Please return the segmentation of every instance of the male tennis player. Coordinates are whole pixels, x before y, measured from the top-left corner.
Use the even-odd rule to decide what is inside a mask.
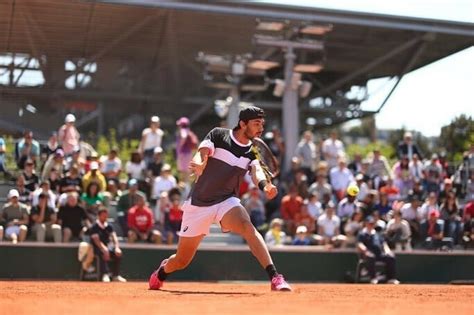
[[[190,164],[190,170],[198,177],[189,199],[184,204],[182,208],[184,212],[177,252],[161,262],[159,268],[151,274],[149,281],[149,288],[155,290],[160,289],[169,274],[185,268],[192,260],[203,237],[208,234],[210,225],[214,222],[219,222],[223,232],[231,232],[239,234],[246,240],[253,254],[266,271],[271,282],[271,291],[291,291],[291,288],[282,275],[278,273],[273,263],[268,250],[262,237],[252,224],[248,214],[237,197],[240,184],[245,174],[250,170],[253,182],[265,193],[268,199],[274,198],[277,194],[277,189],[266,177],[254,153],[251,149],[251,139],[261,136],[264,128],[264,111],[257,107],[252,106],[240,111],[238,125],[234,129],[214,128],[201,143],[196,154]]]

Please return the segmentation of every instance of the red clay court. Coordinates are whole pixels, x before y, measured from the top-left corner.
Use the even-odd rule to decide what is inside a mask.
[[[11,314],[166,314],[322,314],[418,314],[443,314],[474,314],[474,290],[472,286],[436,285],[379,285],[333,284],[293,284],[294,293],[270,292],[268,283],[225,283],[167,282],[163,291],[148,291],[146,282],[113,283],[41,281],[0,281],[0,308]]]

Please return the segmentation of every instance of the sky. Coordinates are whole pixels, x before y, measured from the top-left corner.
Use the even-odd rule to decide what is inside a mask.
[[[376,117],[377,127],[383,129],[398,129],[404,127],[409,130],[416,130],[421,132],[426,136],[438,136],[442,126],[449,124],[456,117],[463,113],[469,115],[474,118],[474,46],[416,70],[406,75],[382,110]],[[401,0],[395,1],[361,0],[264,0],[259,2],[267,2],[354,11],[449,20],[474,23],[474,0]],[[370,99],[362,104],[362,108],[366,110],[377,110],[391,86],[386,79],[370,80],[368,86]]]

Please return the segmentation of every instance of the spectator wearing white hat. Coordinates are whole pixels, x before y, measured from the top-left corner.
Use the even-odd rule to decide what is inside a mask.
[[[5,238],[10,240],[14,243],[21,242],[25,240],[27,235],[29,219],[29,215],[28,211],[27,206],[19,202],[19,192],[15,189],[11,189],[8,194],[8,198],[9,202],[1,209],[0,214],[0,225],[3,225],[5,228]],[[0,238],[3,234],[3,227],[0,232]]]
[[[165,163],[162,168],[160,176],[156,177],[153,184],[152,191],[152,195],[151,193],[152,198],[158,200],[163,192],[167,192],[173,188],[177,187],[177,183],[176,178],[172,175],[171,171],[171,167],[169,164]]]
[[[151,162],[153,157],[155,147],[160,147],[162,144],[162,140],[164,132],[160,127],[160,118],[157,116],[152,116],[150,120],[150,124],[149,128],[145,128],[142,132],[142,136],[141,141],[139,145],[139,150],[147,164]]]
[[[400,160],[403,156],[407,156],[410,161],[416,153],[420,159],[423,159],[421,152],[417,145],[413,142],[413,136],[411,132],[405,132],[403,140],[398,146],[397,149],[397,155]]]
[[[72,114],[68,114],[65,118],[65,123],[59,128],[58,135],[58,139],[59,143],[62,147],[65,155],[69,155],[73,152],[75,147],[79,146],[80,142],[80,134],[75,126],[76,117]]]
[[[100,172],[99,167],[99,163],[96,161],[92,161],[90,164],[90,171],[85,174],[82,179],[83,192],[84,191],[85,191],[91,182],[94,181],[99,185],[99,190],[102,192],[106,190],[107,184],[105,176]]]

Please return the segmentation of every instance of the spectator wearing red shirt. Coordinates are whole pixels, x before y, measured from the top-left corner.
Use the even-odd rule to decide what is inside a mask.
[[[183,213],[180,206],[181,198],[181,192],[176,187],[168,192],[169,206],[168,211],[165,215],[165,230],[167,234],[167,240],[168,244],[173,244],[174,240],[177,240],[178,233],[181,229],[181,225],[182,221]]]
[[[145,241],[157,244],[160,244],[162,239],[161,234],[158,230],[153,229],[154,225],[153,212],[146,205],[145,199],[141,195],[137,200],[137,204],[129,209],[127,218],[129,231],[128,232],[128,242],[133,243],[137,241]]]
[[[282,198],[281,205],[281,216],[285,221],[288,233],[289,235],[294,235],[296,229],[296,225],[295,221],[297,214],[301,213],[301,209],[303,204],[303,200],[301,196],[298,195],[297,187],[293,185],[290,188],[289,193]]]

